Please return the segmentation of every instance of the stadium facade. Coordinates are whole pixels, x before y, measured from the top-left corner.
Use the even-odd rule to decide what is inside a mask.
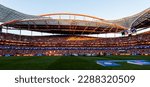
[[[3,56],[8,56],[12,55],[17,56],[31,56],[38,55],[40,56],[45,55],[49,56],[54,55],[150,55],[150,37],[149,32],[142,34],[134,36],[130,35],[128,37],[110,38],[98,38],[82,36],[81,35],[99,34],[106,33],[116,33],[121,32],[123,35],[127,33],[130,34],[137,32],[138,30],[142,30],[150,27],[150,8],[147,9],[135,15],[116,20],[107,20],[93,16],[85,15],[83,14],[65,13],[43,14],[38,16],[25,14],[6,7],[2,5],[0,5],[0,22],[2,23],[0,26],[1,31],[0,40],[1,40],[0,45],[0,55]],[[11,30],[15,29],[20,30],[25,30],[42,32],[49,33],[60,34],[62,35],[54,36],[30,36],[16,35],[7,33],[3,33],[2,30],[3,28],[7,30]]]

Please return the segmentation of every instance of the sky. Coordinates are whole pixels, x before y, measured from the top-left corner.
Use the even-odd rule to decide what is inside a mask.
[[[142,11],[150,7],[150,0],[0,0],[0,4],[1,4],[5,6],[16,10],[27,14],[36,15],[44,14],[49,13],[50,13],[69,12],[74,13],[86,14],[98,17],[109,20],[119,19],[123,17],[127,17],[128,16],[133,15]]]
[[[150,7],[150,0],[0,0],[0,4],[1,4],[16,10],[27,14],[31,14],[36,15],[48,13],[65,12],[78,13],[91,15],[106,19],[116,19],[131,15],[135,14],[144,10]]]

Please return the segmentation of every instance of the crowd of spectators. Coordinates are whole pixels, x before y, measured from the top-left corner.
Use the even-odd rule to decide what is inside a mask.
[[[6,55],[23,56],[34,56],[39,55],[52,56],[71,55],[150,55],[150,34],[142,34],[134,36],[125,37],[111,38],[98,38],[83,36],[71,36],[67,35],[59,36],[24,36],[9,34],[5,33],[1,33],[0,36],[0,56]]]

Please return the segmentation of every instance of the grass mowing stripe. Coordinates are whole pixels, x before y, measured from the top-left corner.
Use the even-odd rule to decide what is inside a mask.
[[[98,65],[94,62],[89,61],[81,58],[79,57],[62,57],[56,61],[55,62],[50,65],[52,66],[49,66],[49,69],[56,70],[89,70],[92,69],[90,70],[95,69],[100,69],[99,65]]]

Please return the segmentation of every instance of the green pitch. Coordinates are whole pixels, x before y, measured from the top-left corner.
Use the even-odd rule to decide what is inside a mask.
[[[52,57],[54,56],[48,57],[44,57],[45,56],[41,57],[0,57],[0,69],[3,70],[150,70],[150,66],[148,65],[144,66],[138,65],[129,64],[124,62],[118,64],[121,64],[121,66],[111,67],[106,67],[96,64],[96,61],[99,60],[149,60],[150,62],[150,56],[110,56],[92,57],[81,57],[83,56],[77,57],[72,56]]]

